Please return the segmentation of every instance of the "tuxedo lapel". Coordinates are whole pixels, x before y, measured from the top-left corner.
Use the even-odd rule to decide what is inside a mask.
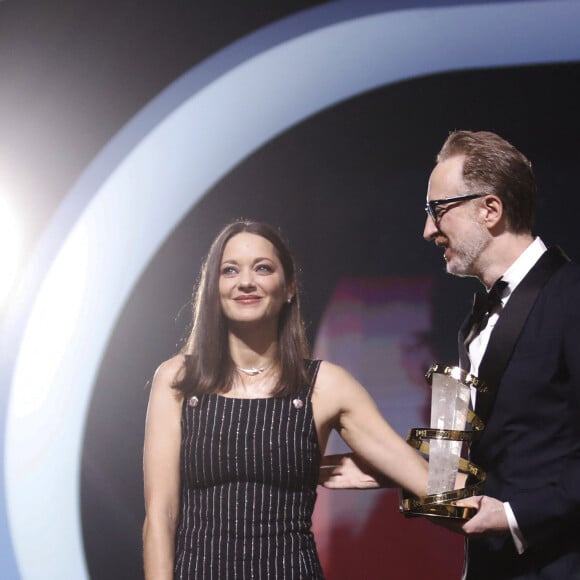
[[[478,378],[484,382],[487,387],[487,391],[477,394],[476,411],[477,415],[485,421],[489,418],[497,393],[497,389],[504,371],[511,357],[516,344],[530,312],[540,291],[554,273],[558,269],[569,260],[559,247],[553,247],[546,251],[513,292],[501,314],[491,334],[487,348],[479,368]]]
[[[458,351],[459,355],[460,367],[461,368],[469,373],[470,367],[470,363],[468,351],[466,345],[466,338],[470,328],[471,328],[473,315],[470,313],[466,318],[463,323],[459,331],[458,336]]]

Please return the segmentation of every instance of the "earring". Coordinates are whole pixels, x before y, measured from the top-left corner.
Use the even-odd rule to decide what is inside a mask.
[[[287,303],[290,304],[292,301],[292,297],[290,297],[287,299]]]

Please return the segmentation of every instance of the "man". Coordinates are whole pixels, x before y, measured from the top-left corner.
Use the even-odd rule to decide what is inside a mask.
[[[448,274],[477,277],[496,300],[476,321],[477,313],[469,316],[458,337],[461,365],[487,384],[487,392],[474,395],[475,411],[487,424],[481,438],[471,446],[471,461],[488,472],[483,495],[474,499],[479,511],[461,529],[468,538],[466,580],[580,579],[580,266],[571,263],[558,248],[547,249],[541,239],[532,235],[536,188],[530,162],[514,147],[496,134],[485,132],[454,131],[443,145],[429,180],[424,238],[443,249]]]

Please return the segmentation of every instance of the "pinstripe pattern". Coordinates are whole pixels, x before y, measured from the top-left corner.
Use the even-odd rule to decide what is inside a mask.
[[[181,512],[176,538],[175,579],[307,579],[323,577],[310,527],[320,463],[320,454],[310,401],[311,387],[307,385],[299,395],[305,406],[299,409],[292,402],[296,397],[253,399],[237,399],[214,395],[200,395],[198,406],[192,407],[184,403],[182,414],[181,492]],[[313,361],[308,368],[312,384],[319,367],[319,361]]]

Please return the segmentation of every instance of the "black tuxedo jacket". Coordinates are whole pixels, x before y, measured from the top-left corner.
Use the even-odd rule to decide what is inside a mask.
[[[477,396],[476,412],[486,423],[482,438],[471,447],[471,460],[487,472],[484,494],[509,502],[528,547],[523,555],[518,555],[510,535],[482,540],[469,540],[467,580],[537,579],[550,580],[580,579],[580,266],[571,263],[558,248],[552,248],[544,254],[511,295],[493,330],[479,370],[479,378],[487,384],[488,392]],[[459,334],[460,357],[463,368],[470,369],[463,341],[470,323],[469,316]]]

